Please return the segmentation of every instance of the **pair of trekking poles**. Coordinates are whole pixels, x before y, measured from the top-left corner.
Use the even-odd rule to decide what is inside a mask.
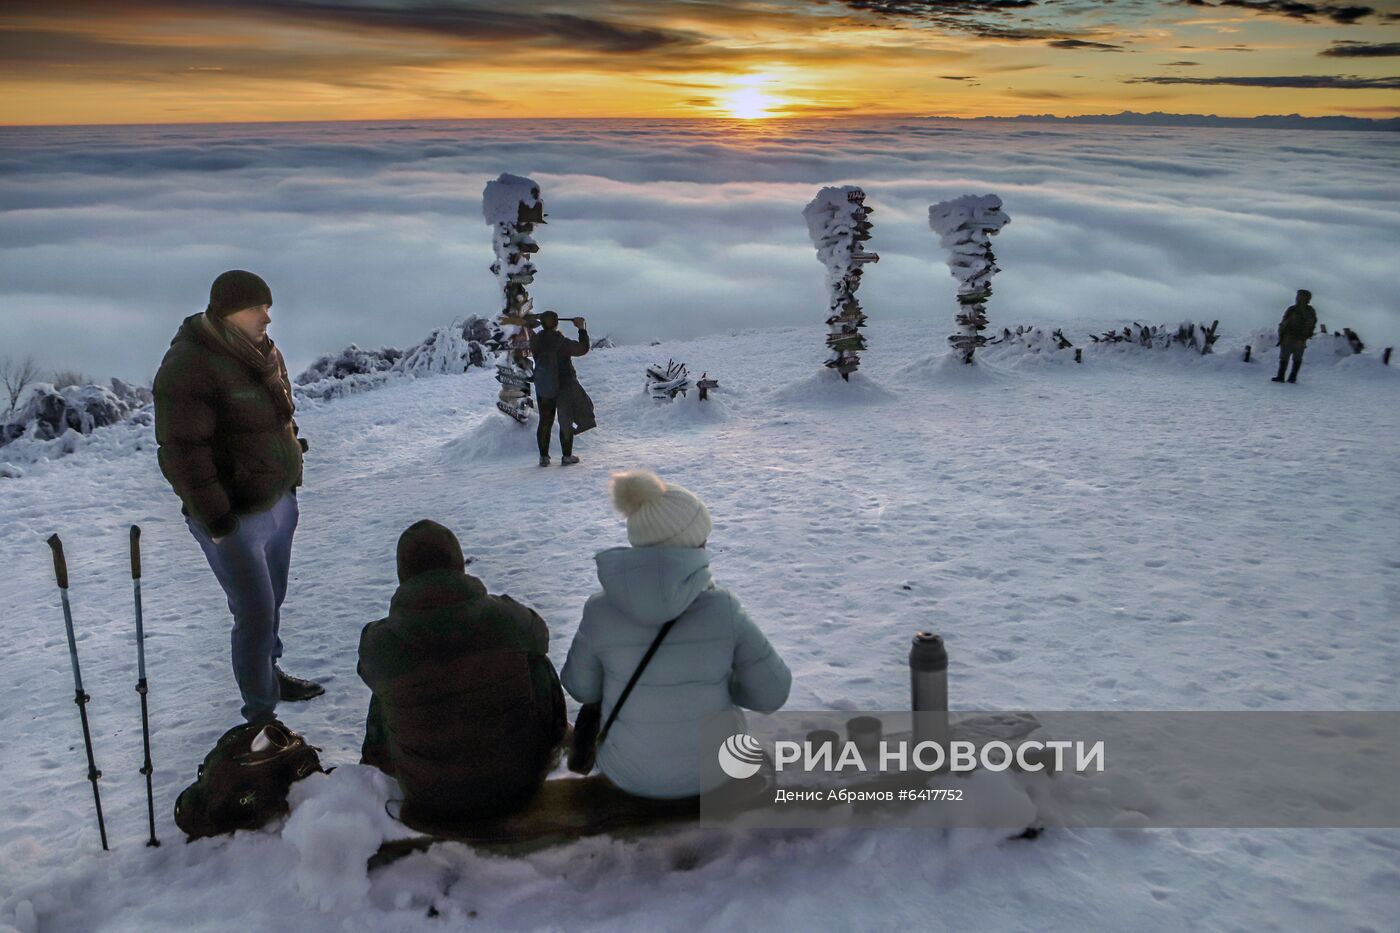
[[[68,592],[68,574],[62,542],[55,533],[47,541],[53,553],[54,568],[60,593],[75,688],[75,702],[79,710],[88,764],[87,779],[91,782],[103,851],[109,850],[98,784],[102,772],[96,767],[86,708],[91,698],[83,688]],[[138,680],[135,690],[140,695],[144,760],[140,773],[145,776],[148,805],[149,833],[148,847],[160,846],[155,829],[152,777],[153,771],[150,747],[141,591],[140,529],[134,524],[130,529],[130,556],[134,593],[138,659]]]

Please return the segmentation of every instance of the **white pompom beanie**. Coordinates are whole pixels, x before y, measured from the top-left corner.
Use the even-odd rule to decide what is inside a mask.
[[[680,486],[665,483],[654,473],[643,469],[612,474],[611,493],[615,507],[627,517],[629,543],[635,547],[701,547],[706,543],[712,529],[711,518],[704,504],[694,494]]]

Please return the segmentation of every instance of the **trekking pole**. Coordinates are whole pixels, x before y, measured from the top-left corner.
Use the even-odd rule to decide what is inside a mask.
[[[75,701],[79,709],[89,768],[88,779],[92,786],[103,850],[107,852],[108,846],[98,784],[101,773],[96,767],[85,704],[91,699],[83,690],[68,593],[68,574],[62,544],[58,535],[54,534],[47,541],[53,552],[55,573],[60,592],[75,687]]]
[[[150,836],[147,847],[157,847],[161,844],[156,838],[152,781],[153,767],[151,758],[147,695],[148,691],[144,655],[144,637],[141,592],[140,528],[134,524],[130,530],[130,554],[134,593],[136,629],[138,654],[138,680],[135,690],[140,695],[144,760],[140,773],[145,776],[148,802],[148,812]]]

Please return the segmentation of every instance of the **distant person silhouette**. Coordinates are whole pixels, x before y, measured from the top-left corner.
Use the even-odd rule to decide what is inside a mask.
[[[1315,334],[1317,323],[1317,315],[1310,303],[1311,291],[1299,289],[1296,295],[1295,303],[1286,309],[1278,328],[1280,349],[1278,373],[1271,381],[1281,383],[1285,381],[1284,373],[1291,358],[1292,367],[1286,381],[1290,383],[1296,383],[1307,341]]]

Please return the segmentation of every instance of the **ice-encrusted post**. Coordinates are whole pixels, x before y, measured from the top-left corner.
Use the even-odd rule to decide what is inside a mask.
[[[981,332],[987,325],[985,302],[992,295],[991,278],[998,270],[989,240],[1009,222],[998,196],[989,195],[969,195],[932,205],[928,208],[930,229],[940,237],[940,245],[949,250],[948,266],[959,282],[958,291],[959,312],[955,319],[961,331],[949,337],[948,342],[960,352],[963,363],[972,364],[976,348],[986,344]]]
[[[864,250],[863,244],[870,239],[872,226],[868,218],[874,210],[864,204],[865,192],[857,186],[823,187],[803,211],[812,242],[816,246],[818,260],[826,267],[826,283],[829,299],[826,322],[829,328],[827,343],[830,354],[824,365],[835,369],[846,381],[860,364],[859,351],[866,349],[865,338],[859,331],[867,319],[855,294],[861,282],[862,266],[869,262],[878,262],[879,255]]]
[[[530,178],[505,173],[487,183],[483,195],[484,221],[493,228],[493,249],[496,257],[490,268],[502,288],[503,306],[499,321],[505,327],[506,362],[497,364],[497,380],[502,384],[496,407],[524,425],[534,404],[531,395],[533,372],[526,318],[534,308],[526,286],[532,283],[536,268],[530,257],[540,249],[532,236],[535,225],[545,223],[539,186]]]

